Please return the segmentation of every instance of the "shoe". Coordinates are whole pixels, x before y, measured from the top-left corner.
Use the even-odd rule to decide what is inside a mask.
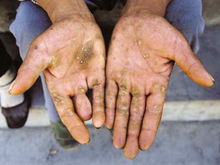
[[[76,149],[79,144],[77,141],[75,141],[65,126],[62,122],[51,122],[51,125],[52,131],[54,135],[54,137],[57,142],[61,148],[67,151],[71,151],[76,150]]]
[[[2,112],[6,119],[8,127],[11,128],[20,128],[24,126],[27,120],[29,109],[28,102],[26,98],[22,103],[16,106],[12,107],[8,107],[6,108],[2,107]]]

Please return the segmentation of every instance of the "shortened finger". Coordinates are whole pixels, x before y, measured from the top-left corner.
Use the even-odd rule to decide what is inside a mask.
[[[76,109],[76,111],[79,117],[84,121],[90,120],[92,116],[92,109],[91,104],[89,100],[86,95],[87,94],[78,94],[74,96],[74,101]]]
[[[74,111],[73,103],[71,98],[67,96],[63,96],[61,95],[55,91],[51,90],[50,92],[53,100],[55,104],[57,110],[62,122],[66,126],[73,138],[77,141],[82,144],[86,144],[89,143],[90,139],[89,132],[82,121]]]

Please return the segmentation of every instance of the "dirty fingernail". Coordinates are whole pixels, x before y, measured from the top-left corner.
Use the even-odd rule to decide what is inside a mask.
[[[90,143],[91,139],[88,139],[90,140],[86,143],[84,144],[87,145]]]
[[[97,129],[101,129],[103,127],[94,127]]]
[[[14,80],[11,85],[8,91],[9,94],[11,94],[11,91],[14,85],[15,81],[16,80]]]
[[[215,82],[214,78],[210,75],[210,77],[214,84],[215,84]]]

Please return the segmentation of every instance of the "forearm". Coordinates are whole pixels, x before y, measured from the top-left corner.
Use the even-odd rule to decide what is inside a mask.
[[[71,16],[75,17],[79,17],[83,19],[93,19],[92,15],[89,10],[87,6],[84,1],[85,0],[37,0],[37,2],[47,13],[49,17],[53,23],[60,20],[71,17]]]
[[[168,5],[172,0],[127,0],[127,2],[125,8],[123,12],[123,15],[136,14],[134,13],[141,12],[148,12],[156,14],[162,16],[166,15],[165,14],[166,9]]]

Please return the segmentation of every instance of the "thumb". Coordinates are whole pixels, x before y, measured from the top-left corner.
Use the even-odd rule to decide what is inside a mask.
[[[38,47],[40,47],[36,44],[32,44],[30,47],[28,54],[22,64],[18,71],[17,76],[15,80],[12,84],[9,90],[9,93],[13,95],[18,95],[23,93],[29,89],[36,81],[40,74],[40,73],[46,69],[50,62],[50,58],[42,48],[41,47],[41,51]]]
[[[173,59],[192,81],[196,82],[195,83],[204,87],[209,87],[213,86],[215,82],[213,78],[206,70],[200,61],[192,51],[189,45],[186,40],[187,39],[183,39],[181,42],[181,44],[178,44],[175,54],[172,56],[174,57]]]

